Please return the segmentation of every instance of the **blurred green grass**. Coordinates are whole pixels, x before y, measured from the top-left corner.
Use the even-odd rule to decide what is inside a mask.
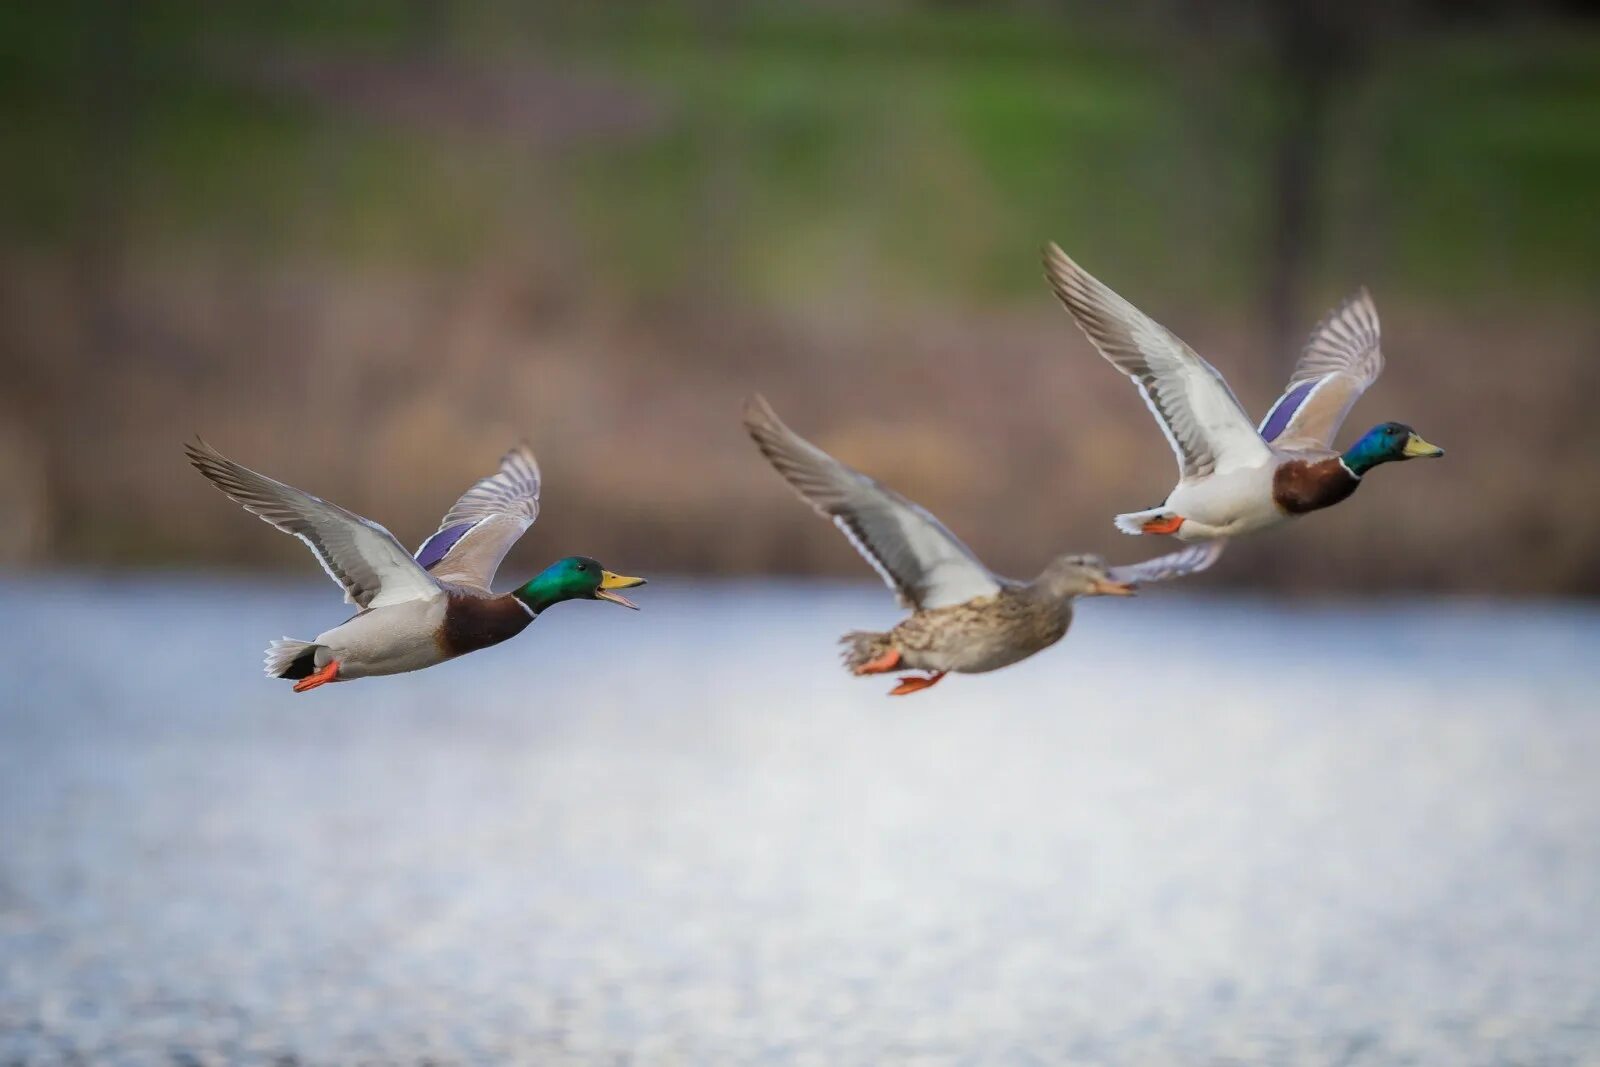
[[[545,4],[83,3],[0,7],[0,372],[0,560],[147,564],[220,560],[304,566],[297,546],[264,536],[181,466],[176,442],[198,428],[238,458],[415,534],[518,433],[533,439],[559,498],[530,540],[661,570],[861,572],[845,545],[791,504],[737,432],[739,396],[763,388],[795,425],[938,512],[1002,570],[1021,574],[1064,547],[1137,555],[1104,521],[1168,488],[1171,461],[1134,394],[1096,359],[1041,285],[1036,250],[1052,237],[1217,363],[1253,412],[1269,405],[1293,351],[1263,329],[1275,234],[1273,168],[1291,103],[1261,33],[1193,33],[1183,22],[1085,7],[1009,8]],[[1346,434],[1378,417],[1404,417],[1450,450],[1451,463],[1378,480],[1359,503],[1260,544],[1213,578],[1284,587],[1600,592],[1595,345],[1600,253],[1600,33],[1585,22],[1464,23],[1380,38],[1331,104],[1304,285],[1290,303],[1297,331],[1362,282],[1378,293],[1391,367]]]
[[[996,14],[919,8],[861,16],[827,8],[695,16],[674,5],[607,14],[575,6],[528,17],[492,4],[449,9],[447,22],[418,26],[407,8],[350,4],[225,6],[154,4],[107,16],[100,7],[9,5],[0,14],[0,103],[10,135],[0,159],[0,216],[12,240],[47,246],[104,223],[105,180],[124,183],[122,217],[155,244],[233,240],[263,255],[309,252],[353,262],[457,263],[472,258],[516,207],[518,186],[571,200],[577,237],[606,277],[647,292],[669,289],[710,255],[757,298],[781,301],[855,284],[837,276],[841,259],[917,299],[1003,302],[1037,295],[1032,271],[1017,268],[1017,251],[1057,234],[1112,276],[1134,274],[1188,299],[1244,299],[1260,267],[1262,175],[1276,114],[1268,68],[1247,43],[1218,58],[1222,94],[1204,150],[1188,151],[1196,109],[1177,46],[1018,11]],[[1340,103],[1339,128],[1353,131],[1329,158],[1334,177],[1358,167],[1362,184],[1383,189],[1384,286],[1426,296],[1512,289],[1579,297],[1600,277],[1600,220],[1591,203],[1600,161],[1600,39],[1566,31],[1450,35],[1383,52],[1358,98]],[[402,58],[415,55],[489,69],[532,62],[587,72],[651,103],[659,116],[643,128],[543,143],[511,126],[494,135],[443,132],[353,113],[334,94],[290,91],[252,70],[271,57]],[[1326,258],[1338,258],[1346,226],[1366,224],[1360,189],[1328,198]],[[127,159],[105,158],[107,92],[132,127]],[[95,69],[108,48],[125,70]]]

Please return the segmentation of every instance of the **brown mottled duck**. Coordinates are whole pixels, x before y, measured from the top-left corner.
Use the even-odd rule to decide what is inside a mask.
[[[760,395],[745,402],[744,425],[768,460],[804,500],[838,527],[912,613],[889,632],[853,631],[842,638],[844,665],[859,676],[908,669],[929,673],[902,677],[890,695],[912,694],[935,684],[948,673],[985,673],[1016,663],[1058,642],[1068,631],[1076,598],[1084,596],[1131,596],[1139,584],[1193,574],[1210,566],[1222,552],[1222,542],[1196,546],[1131,566],[1113,568],[1094,555],[1063,555],[1050,562],[1036,579],[1026,582],[996,576],[931,513],[836,459],[789,429]]]

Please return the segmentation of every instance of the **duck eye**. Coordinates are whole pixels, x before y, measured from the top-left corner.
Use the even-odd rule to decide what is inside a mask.
[[[576,566],[578,571],[582,572],[587,570],[587,565],[584,563],[580,563]]]

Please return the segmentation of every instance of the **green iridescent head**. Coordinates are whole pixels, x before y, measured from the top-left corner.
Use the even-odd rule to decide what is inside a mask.
[[[557,561],[512,593],[537,614],[559,602],[576,599],[604,600],[637,610],[638,606],[615,590],[645,585],[646,579],[619,575],[604,569],[598,561],[588,557],[572,556]]]
[[[1395,422],[1388,422],[1374,427],[1359,439],[1342,457],[1346,466],[1358,477],[1380,463],[1426,457],[1443,457],[1444,450],[1427,442],[1408,426]]]

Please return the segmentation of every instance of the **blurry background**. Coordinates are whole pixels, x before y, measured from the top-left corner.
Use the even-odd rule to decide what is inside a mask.
[[[1388,417],[1409,422],[1449,452],[1446,462],[1383,470],[1353,503],[1241,550],[1208,583],[1299,588],[1600,594],[1600,423],[1590,412],[1600,386],[1600,28],[1578,3],[1213,3],[521,4],[14,3],[0,10],[0,221],[0,552],[12,564],[309,566],[299,546],[258,528],[185,467],[178,444],[195,430],[241,461],[381,520],[411,545],[518,434],[529,437],[546,469],[545,514],[510,566],[515,573],[575,550],[641,573],[865,573],[848,548],[792,500],[738,431],[738,399],[758,387],[799,430],[937,511],[1000,571],[1026,575],[1064,548],[1132,559],[1159,546],[1118,537],[1108,517],[1159,500],[1171,485],[1172,459],[1135,392],[1094,353],[1041,282],[1037,250],[1050,238],[1209,357],[1257,414],[1275,399],[1304,335],[1329,306],[1363,282],[1377,295],[1390,366],[1340,439]]]
[[[1339,0],[1089,3],[105,3],[0,4],[0,1062],[8,1065],[683,1064],[1600,1064],[1600,608],[1600,343],[1600,24],[1580,4]],[[1360,283],[1377,295],[1390,366],[1340,440],[1389,417],[1415,424],[1448,458],[1381,470],[1351,503],[1233,549],[1213,572],[1131,602],[1087,601],[1067,641],[1019,665],[901,701],[837,669],[836,635],[897,620],[892,600],[838,535],[796,502],[740,431],[739,399],[760,388],[797,429],[936,510],[1001,572],[1026,576],[1063,549],[1133,560],[1169,546],[1116,534],[1110,515],[1161,500],[1174,476],[1171,455],[1136,392],[1093,351],[1045,287],[1037,254],[1050,238],[1213,360],[1255,413],[1273,402],[1312,323]],[[194,431],[245,463],[378,519],[415,546],[457,494],[525,434],[543,462],[545,513],[502,570],[504,585],[571,551],[653,579],[637,614],[601,604],[564,604],[519,640],[425,672],[295,695],[257,671],[268,638],[315,635],[344,616],[305,550],[222,499],[180,455]]]

